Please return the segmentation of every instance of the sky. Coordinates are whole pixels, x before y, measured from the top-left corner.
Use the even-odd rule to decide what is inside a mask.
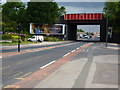
[[[104,6],[104,4],[105,0],[99,0],[99,3],[98,0],[55,0],[58,4],[59,7],[64,6],[66,9],[67,13],[102,13]],[[87,32],[91,31],[99,33],[100,31],[100,26],[98,25],[78,25],[77,27],[78,29],[82,29],[86,31]],[[28,2],[30,0],[21,0],[24,2]],[[3,0],[0,2],[4,2],[7,0]],[[94,30],[89,30],[92,28]]]

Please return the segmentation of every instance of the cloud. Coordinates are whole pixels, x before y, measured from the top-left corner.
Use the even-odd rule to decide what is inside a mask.
[[[54,0],[57,2],[106,2],[108,0]]]
[[[67,11],[67,13],[81,13],[94,12],[92,13],[96,12],[94,13],[99,13],[103,11],[104,3],[105,2],[57,2],[59,6],[65,6],[65,7]]]
[[[100,33],[100,25],[77,25],[77,29],[82,29],[86,32],[89,32]]]

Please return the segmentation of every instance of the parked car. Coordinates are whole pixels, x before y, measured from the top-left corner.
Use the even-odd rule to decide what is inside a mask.
[[[28,41],[35,42],[43,42],[44,38],[43,36],[39,35],[35,35],[30,38],[28,38]]]

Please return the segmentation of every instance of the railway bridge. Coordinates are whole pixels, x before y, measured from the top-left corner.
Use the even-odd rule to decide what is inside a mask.
[[[100,41],[103,42],[105,41],[106,35],[106,26],[105,19],[103,13],[79,13],[75,14],[65,14],[63,18],[62,20],[61,18],[61,22],[66,24],[67,28],[66,26],[67,30],[66,32],[67,38],[67,40],[76,40],[77,32],[77,25],[100,25]]]

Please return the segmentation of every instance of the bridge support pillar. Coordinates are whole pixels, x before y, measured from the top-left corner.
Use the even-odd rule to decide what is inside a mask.
[[[76,36],[77,38],[76,34],[77,35],[76,29],[77,31],[77,25],[75,24],[67,24],[67,40],[76,40]]]

